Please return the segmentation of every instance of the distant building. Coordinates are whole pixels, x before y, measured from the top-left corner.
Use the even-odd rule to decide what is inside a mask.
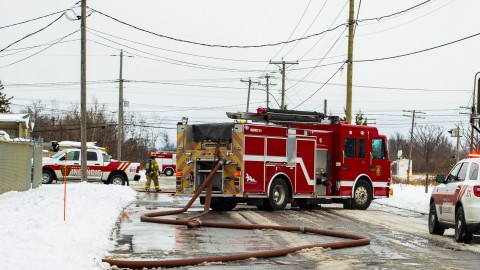
[[[5,138],[9,137],[12,140],[20,139],[24,140],[28,140],[30,139],[34,124],[30,120],[29,114],[20,114],[0,113],[0,130],[4,131],[8,136],[1,136]]]
[[[393,161],[392,164],[392,175],[402,179],[406,179],[407,177],[408,161],[410,160],[406,159],[398,159],[400,160]],[[412,170],[413,162],[410,162],[410,175],[412,175]]]

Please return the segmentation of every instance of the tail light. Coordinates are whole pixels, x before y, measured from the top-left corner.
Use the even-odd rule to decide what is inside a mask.
[[[140,166],[137,166],[136,171],[136,173],[139,173],[140,171]]]
[[[480,186],[474,186],[473,188],[473,192],[475,196],[480,197]]]
[[[236,178],[240,178],[241,176],[241,172],[240,171],[236,171],[234,177]]]
[[[177,171],[176,174],[177,177],[182,177],[183,174],[182,171]]]

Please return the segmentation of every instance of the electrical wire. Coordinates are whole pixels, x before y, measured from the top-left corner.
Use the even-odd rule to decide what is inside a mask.
[[[343,69],[343,68],[346,63],[343,63],[335,72],[326,82],[325,84],[324,84],[319,88],[312,94],[307,98],[299,104],[292,109],[294,109],[300,106],[310,99],[311,98],[325,86],[339,71]]]
[[[58,40],[58,41],[51,44],[45,48],[33,54],[16,61],[6,65],[2,66],[0,66],[0,68],[4,68],[18,63],[30,58],[48,49],[57,44],[64,39],[80,31],[78,30],[75,31],[59,39]]]
[[[156,57],[160,58],[165,60],[156,59],[149,57],[144,56],[123,50],[126,52],[134,56],[145,59],[161,62],[167,63],[175,65],[188,67],[195,68],[218,71],[235,72],[259,72],[259,70],[244,70],[221,67],[210,66],[193,63],[174,59],[157,55],[128,46],[98,35],[94,33],[90,33],[98,37],[106,40],[113,43],[138,52]],[[119,50],[113,47],[91,39],[88,40],[99,45]]]
[[[293,30],[290,34],[287,40],[290,40],[293,35],[298,27],[300,23],[303,19],[312,1],[313,0],[310,0],[307,5],[303,13],[297,23]],[[278,51],[272,58],[273,59],[285,48],[286,44],[285,42],[283,45]],[[327,2],[326,0],[325,4]]]
[[[64,13],[70,9],[64,9],[66,10],[59,11],[45,15],[32,19],[21,22],[8,25],[4,26],[0,26],[0,29],[8,28],[11,27],[23,24],[37,20],[48,17],[61,13]]]
[[[301,37],[304,37],[306,35],[313,25],[318,18],[321,13],[326,5],[328,1],[329,0],[326,0],[323,5],[320,9],[316,15],[314,19],[307,29],[306,30]],[[294,49],[295,49],[299,42],[296,42],[292,48],[290,48],[290,50],[283,56],[285,57]],[[320,38],[320,41],[324,36],[323,34]],[[300,57],[299,61],[301,59]]]
[[[59,20],[63,17],[65,13],[62,13],[60,16],[50,23],[44,27],[36,31],[31,33],[16,41],[10,44],[2,49],[0,49],[0,52],[2,52],[8,48],[21,41],[38,33],[48,28]]]
[[[285,43],[292,43],[297,41],[304,40],[330,32],[335,30],[342,26],[346,25],[345,23],[337,26],[333,28],[325,30],[321,32],[309,35],[308,36],[287,41],[276,42],[256,45],[233,45],[211,44],[205,43],[186,40],[172,37],[161,34],[156,33],[152,31],[141,28],[120,20],[113,17],[97,10],[92,9],[94,12],[106,17],[119,23],[130,27],[137,30],[159,37],[168,39],[179,42],[195,45],[203,46],[207,47],[228,48],[239,48],[241,49],[254,48],[271,47],[281,45]]]
[[[357,20],[357,23],[360,23],[370,21],[379,21],[383,19],[388,18],[399,15],[405,13],[406,13],[417,8],[426,4],[429,2],[433,1],[431,0],[427,0],[423,2],[416,5],[400,11],[387,15],[382,16],[380,17],[372,18]]]
[[[429,51],[450,45],[469,39],[480,35],[480,32],[475,34],[462,38],[449,42],[439,45],[425,49],[408,53],[398,55],[394,56],[380,58],[372,59],[358,60],[354,60],[351,62],[358,63],[367,62],[371,62],[387,60],[404,57]]]
[[[123,38],[103,32],[92,28],[86,28],[89,30],[108,36],[112,37],[139,45],[160,50],[184,55],[197,57],[202,58],[218,60],[229,61],[239,62],[256,63],[264,63],[269,61],[261,60],[251,60],[241,59],[225,58],[201,55],[182,52],[174,50],[167,49],[138,42]]]

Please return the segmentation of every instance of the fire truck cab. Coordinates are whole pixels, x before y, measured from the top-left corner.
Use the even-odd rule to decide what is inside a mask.
[[[177,194],[192,195],[205,180],[219,159],[226,160],[225,164],[215,174],[213,181],[213,192],[211,206],[212,210],[232,210],[239,202],[254,205],[263,210],[280,210],[285,208],[287,203],[308,209],[319,204],[342,203],[344,208],[367,209],[373,199],[389,197],[390,191],[391,172],[386,146],[386,136],[380,135],[375,127],[342,123],[335,117],[327,117],[320,113],[260,108],[256,113],[226,113],[229,117],[237,120],[233,123],[223,123],[192,125],[180,122],[177,127],[177,167],[176,184]],[[255,121],[255,123],[245,123],[244,119]]]

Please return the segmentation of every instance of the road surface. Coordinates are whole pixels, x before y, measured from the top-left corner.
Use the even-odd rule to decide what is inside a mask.
[[[181,269],[222,269],[226,267],[237,269],[395,269],[477,269],[480,264],[480,237],[475,235],[472,244],[459,244],[454,241],[453,230],[447,230],[445,236],[435,236],[428,233],[426,215],[374,204],[366,211],[341,209],[340,205],[326,205],[310,210],[294,208],[273,212],[259,211],[255,207],[240,205],[231,212],[213,212],[201,219],[212,221],[315,227],[361,233],[371,238],[371,244],[366,246],[335,250],[314,249],[294,253],[286,256],[267,259],[252,259],[234,262],[207,264],[185,267]],[[324,236],[266,230],[237,230],[210,228],[200,228],[190,229],[180,226],[146,223],[140,222],[140,216],[146,212],[170,210],[183,207],[189,198],[181,197],[163,193],[138,193],[138,200],[125,210],[113,235],[113,240],[117,243],[109,258],[149,260],[156,259],[170,259],[231,254],[281,248],[299,245],[338,241],[343,239]],[[172,179],[162,177],[162,189],[173,189]],[[204,207],[197,203],[193,205],[192,211],[202,211]],[[143,183],[139,182],[134,188],[140,188]]]

